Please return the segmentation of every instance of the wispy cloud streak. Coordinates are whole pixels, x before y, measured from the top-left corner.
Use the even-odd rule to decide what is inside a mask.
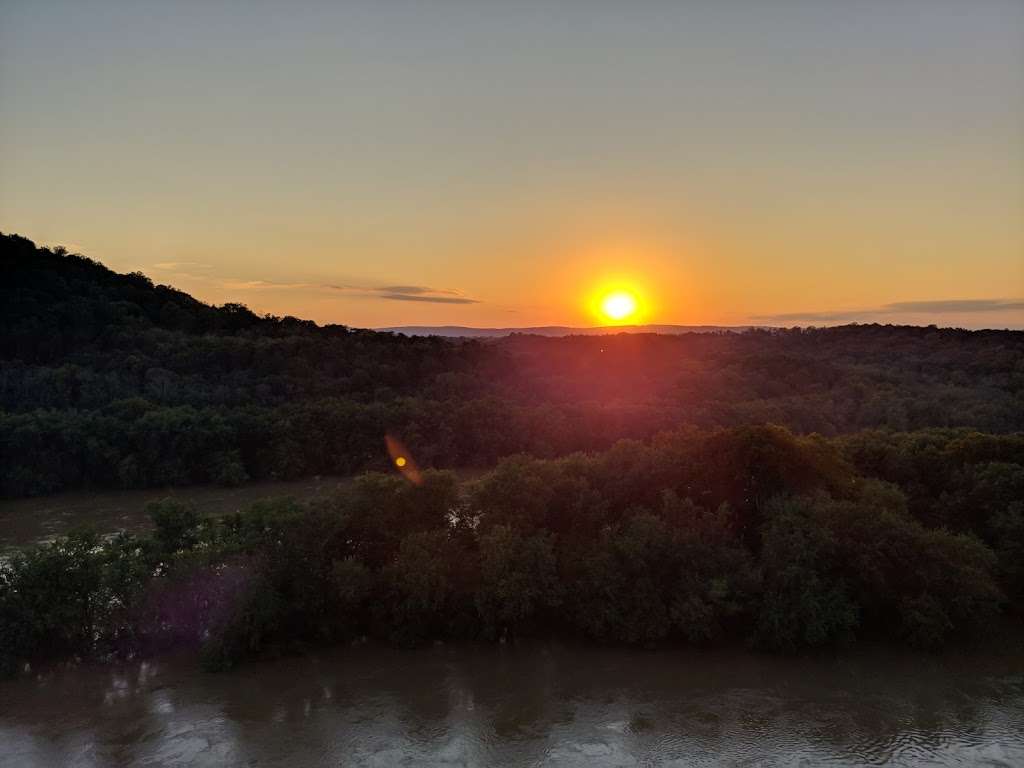
[[[446,304],[474,304],[481,303],[477,300],[465,297],[451,296],[435,296],[408,294],[382,293],[377,293],[376,298],[388,300],[419,302],[426,302]]]
[[[961,300],[918,301],[898,302],[885,305],[884,310],[890,312],[984,312],[1014,310],[1024,309],[1024,300],[959,299]]]
[[[191,268],[208,269],[212,266],[206,263],[191,261],[167,261],[152,264],[153,268],[165,271],[174,271]]]
[[[855,310],[794,312],[755,316],[753,319],[760,322],[848,322],[884,318],[894,315],[962,314],[1015,312],[1024,310],[1024,299],[949,299],[938,300],[892,302],[878,307]]]
[[[431,294],[436,294],[460,296],[460,292],[444,289],[436,289],[420,286],[386,286],[374,289],[383,293],[396,294],[422,295]]]
[[[329,284],[313,282],[286,282],[260,279],[250,280],[218,277],[205,272],[212,266],[200,262],[188,261],[167,261],[153,264],[153,268],[161,271],[174,278],[192,280],[217,285],[223,290],[248,292],[301,290],[308,291],[328,291],[352,298],[462,305],[479,304],[479,300],[468,297],[456,290],[435,288],[417,285],[397,284],[381,286],[371,286],[351,284]]]
[[[467,297],[456,291],[448,289],[437,289],[423,286],[403,285],[397,285],[378,287],[365,287],[349,285],[328,285],[327,287],[350,295],[387,300],[398,301],[425,302],[447,304],[478,304],[478,300]]]

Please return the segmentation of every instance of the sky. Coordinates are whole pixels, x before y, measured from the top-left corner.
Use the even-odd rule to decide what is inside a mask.
[[[83,253],[119,271],[139,271],[214,303],[241,301],[257,311],[364,327],[414,324],[483,326],[593,325],[595,296],[625,287],[640,300],[638,321],[651,323],[817,325],[857,321],[1024,328],[1024,2],[1017,0],[622,2],[441,2],[125,2],[0,0],[0,230]]]

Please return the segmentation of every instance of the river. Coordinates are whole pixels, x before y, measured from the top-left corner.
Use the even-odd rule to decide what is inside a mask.
[[[639,651],[545,644],[501,646],[443,646],[410,651],[365,647],[345,648],[306,657],[253,663],[222,675],[199,672],[194,657],[175,657],[105,666],[68,667],[0,683],[0,765],[22,768],[61,766],[503,766],[701,766],[1024,765],[1024,655],[1019,648],[999,653],[924,656],[871,647],[855,649],[836,657],[778,658],[737,651]]]

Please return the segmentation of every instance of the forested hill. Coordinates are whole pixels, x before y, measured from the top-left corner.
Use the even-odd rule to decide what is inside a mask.
[[[231,303],[218,307],[208,305],[181,291],[165,285],[156,285],[142,273],[119,274],[90,259],[64,250],[40,248],[24,237],[0,234],[0,265],[5,279],[0,284],[0,317],[3,323],[0,349],[3,359],[39,363],[64,362],[84,352],[113,350],[133,344],[142,346],[141,337],[181,340],[185,337],[207,336],[270,340],[304,337],[328,344],[342,338],[348,347],[373,348],[381,346],[398,355],[409,349],[429,350],[431,356],[442,354],[444,345],[434,340],[407,339],[338,325],[319,326],[311,321],[288,317],[258,316],[242,304]]]
[[[554,338],[520,335],[499,340],[473,341],[394,335],[288,318],[260,317],[237,303],[214,308],[137,273],[121,276],[82,256],[40,248],[22,237],[0,236],[0,463],[0,495],[18,496],[86,486],[127,487],[344,473],[385,466],[384,434],[400,437],[424,466],[489,466],[502,456],[522,451],[544,457],[607,447],[622,436],[642,438],[686,424],[707,428],[773,422],[802,433],[840,434],[866,429],[972,428],[995,433],[1024,430],[1024,333],[869,325],[812,330],[754,331],[737,334],[628,335]]]

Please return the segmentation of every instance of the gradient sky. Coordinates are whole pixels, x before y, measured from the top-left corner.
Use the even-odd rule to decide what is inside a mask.
[[[83,252],[120,271],[139,270],[215,303],[240,300],[256,310],[353,325],[446,324],[493,326],[594,323],[586,307],[602,286],[627,284],[643,297],[649,322],[813,324],[869,320],[979,327],[1024,327],[1024,2],[1017,0],[806,2],[457,2],[271,3],[0,1],[0,229]]]

